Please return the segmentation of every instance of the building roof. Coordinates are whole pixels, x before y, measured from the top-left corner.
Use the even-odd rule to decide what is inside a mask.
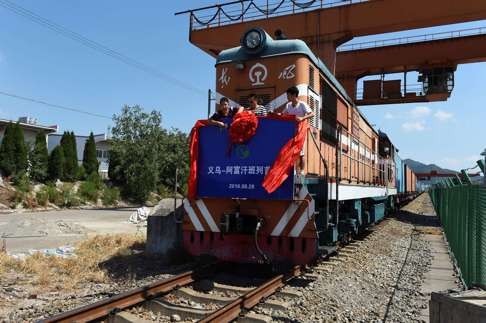
[[[27,129],[41,131],[43,131],[47,133],[53,133],[57,132],[58,128],[57,126],[45,126],[37,124],[18,122],[21,127]],[[0,125],[7,125],[11,123],[17,123],[17,121],[10,120],[4,119],[0,119]]]

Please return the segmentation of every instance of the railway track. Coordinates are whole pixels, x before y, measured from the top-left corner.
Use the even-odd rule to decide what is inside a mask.
[[[287,303],[268,300],[269,296],[279,293],[285,298],[296,298],[300,295],[281,290],[291,282],[301,281],[296,284],[307,284],[318,278],[315,276],[324,271],[330,271],[335,266],[345,261],[358,251],[361,243],[366,240],[388,220],[385,220],[367,234],[345,246],[339,248],[337,252],[316,262],[312,267],[313,274],[303,266],[295,266],[283,274],[274,275],[266,278],[253,279],[252,287],[241,287],[241,281],[237,284],[214,283],[209,277],[217,279],[224,270],[225,264],[218,263],[204,266],[149,285],[116,295],[110,298],[63,313],[41,321],[46,323],[57,322],[88,322],[95,321],[118,322],[148,322],[156,320],[179,321],[219,322],[229,322],[240,318],[246,318],[245,322],[265,322],[265,318],[253,313],[248,314],[253,308],[267,305],[271,309],[279,308],[284,311]],[[212,285],[201,293],[200,288],[193,288],[203,281]],[[157,313],[155,320],[152,313]]]
[[[190,286],[205,279],[209,274],[220,271],[221,264],[214,264],[193,271],[189,271],[164,280],[158,281],[146,286],[122,293],[114,296],[52,317],[41,321],[46,323],[57,322],[87,322],[104,320],[110,322],[139,322],[143,321],[129,311],[137,306],[143,306],[149,310],[170,318],[172,313],[181,319],[196,320],[203,322],[229,322],[237,318],[244,311],[249,310],[267,297],[275,293],[290,280],[298,276],[303,272],[301,266],[295,266],[288,273],[276,275],[259,283],[254,288],[220,284],[213,284],[212,289],[217,290],[222,294],[232,294],[232,297],[212,296],[207,296],[190,288]],[[216,310],[199,306],[202,302],[210,307],[219,306]],[[185,304],[180,302],[181,299],[191,299]],[[191,303],[197,306],[191,307]]]

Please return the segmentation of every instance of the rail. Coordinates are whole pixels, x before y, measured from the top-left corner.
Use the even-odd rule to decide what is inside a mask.
[[[339,52],[343,52],[357,50],[361,50],[373,48],[382,47],[401,45],[424,42],[437,40],[452,39],[462,37],[466,37],[482,35],[486,35],[486,27],[477,27],[479,28],[474,28],[443,32],[404,37],[384,39],[364,42],[358,43],[346,44],[341,46],[336,50]]]
[[[84,322],[102,319],[115,311],[119,311],[134,305],[141,303],[158,295],[169,292],[176,288],[191,284],[195,279],[196,272],[190,271],[171,278],[155,282],[147,286],[139,288],[90,304],[46,319],[41,321],[43,323],[66,322]]]
[[[289,274],[285,275],[281,274],[267,281],[258,287],[237,298],[236,300],[219,309],[200,321],[201,323],[218,322],[230,322],[236,319],[243,310],[249,310],[259,303],[263,299],[273,294],[285,285],[287,281],[301,274],[302,270],[300,266],[295,266]]]
[[[367,0],[342,0],[327,2],[323,0],[307,0],[302,1],[290,0],[281,0],[272,2],[268,0],[240,0],[209,6],[177,12],[175,15],[190,14],[190,29],[195,30],[216,27],[254,20],[286,15],[314,10],[354,4],[369,1]]]

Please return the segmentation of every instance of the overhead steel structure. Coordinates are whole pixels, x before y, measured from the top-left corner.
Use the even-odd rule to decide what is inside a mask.
[[[343,1],[332,2],[320,0],[306,1],[282,0],[274,2],[251,0],[240,0],[212,6],[184,11],[176,14],[188,14],[190,18],[190,41],[195,45],[211,55],[215,56],[222,50],[239,45],[240,37],[245,31],[253,27],[260,27],[271,33],[304,40],[328,67],[343,83],[357,104],[381,104],[445,100],[449,97],[453,80],[453,74],[458,64],[483,60],[484,54],[476,55],[485,45],[480,43],[485,36],[468,36],[422,42],[410,44],[351,50],[347,52],[335,52],[338,47],[356,37],[365,36],[481,20],[486,19],[486,0],[467,0],[463,1],[449,0],[393,0]],[[356,96],[356,81],[363,76],[408,71],[417,71],[421,73],[420,81],[426,91],[412,95],[407,93],[400,83],[384,83],[384,77],[379,83],[367,84],[362,99]],[[456,46],[466,46],[463,48],[474,48],[473,53],[466,50],[459,51]],[[394,93],[390,97],[384,88],[392,88]],[[366,88],[371,89],[366,94]]]

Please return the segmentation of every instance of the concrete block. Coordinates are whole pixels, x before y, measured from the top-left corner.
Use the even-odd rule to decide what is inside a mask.
[[[164,315],[169,316],[175,314],[179,315],[183,319],[201,319],[209,315],[213,311],[201,309],[195,309],[190,307],[184,306],[174,305],[160,299],[156,299],[158,300],[153,300],[148,302],[146,306],[150,310],[155,313],[160,313]]]
[[[472,323],[486,323],[486,307],[483,305],[486,304],[486,291],[482,290],[469,290],[464,292],[454,293],[432,293],[429,305],[430,307],[430,323],[461,323],[465,322]]]
[[[268,316],[251,312],[240,318],[236,321],[239,323],[267,323],[272,322],[272,318]]]
[[[265,302],[261,304],[261,307],[277,311],[286,311],[290,306],[291,305],[287,302],[275,300],[273,300],[269,299],[271,300],[266,300]]]
[[[114,315],[109,317],[107,321],[109,323],[148,323],[153,321],[151,321],[140,318],[137,316],[128,312],[119,312]]]
[[[179,207],[174,214],[173,210],[160,208],[157,212],[149,216],[147,220],[147,237],[146,250],[147,254],[156,256],[160,259],[168,262],[172,262],[176,260],[175,258],[183,256],[181,253],[182,247],[182,223],[178,223],[178,219],[181,219],[183,210]]]

